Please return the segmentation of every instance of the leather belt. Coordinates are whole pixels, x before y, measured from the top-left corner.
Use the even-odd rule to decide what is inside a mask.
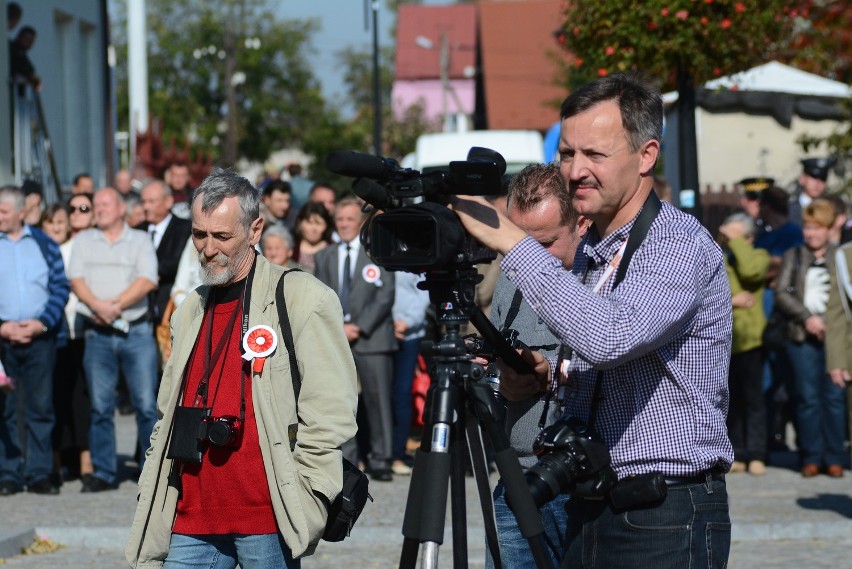
[[[693,475],[685,476],[665,476],[664,481],[668,487],[674,487],[695,484],[701,484],[706,483],[708,477],[714,480],[724,480],[724,472],[720,467],[715,467]]]

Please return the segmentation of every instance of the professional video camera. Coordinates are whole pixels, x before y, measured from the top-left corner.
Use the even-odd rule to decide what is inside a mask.
[[[329,170],[342,175],[357,178],[353,185],[354,192],[372,206],[386,213],[374,217],[363,228],[362,241],[374,262],[390,270],[400,270],[417,273],[468,266],[495,259],[495,253],[467,234],[458,218],[446,206],[451,195],[499,195],[506,166],[504,158],[496,151],[474,146],[468,153],[467,160],[450,162],[447,169],[421,173],[417,170],[401,168],[395,160],[349,151],[338,151],[330,153],[326,163]]]
[[[540,432],[532,448],[539,460],[524,476],[536,505],[540,507],[562,492],[568,492],[574,495],[604,497],[618,479],[610,465],[610,457],[608,449],[597,434],[586,424],[575,418],[567,418],[558,421]]]

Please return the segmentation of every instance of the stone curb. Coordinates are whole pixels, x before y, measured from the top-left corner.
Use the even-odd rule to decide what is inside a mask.
[[[4,529],[0,530],[0,559],[12,557],[21,554],[22,550],[30,545],[34,542],[36,534],[35,530],[31,528],[14,528],[10,529]]]

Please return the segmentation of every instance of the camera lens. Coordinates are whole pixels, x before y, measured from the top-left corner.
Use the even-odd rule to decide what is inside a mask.
[[[229,422],[223,421],[219,421],[211,422],[208,427],[207,436],[211,444],[218,446],[224,446],[230,443],[234,439],[235,431]]]
[[[524,476],[536,506],[540,507],[547,503],[577,480],[579,472],[578,464],[572,455],[566,451],[559,451],[545,455],[532,467],[526,472]]]

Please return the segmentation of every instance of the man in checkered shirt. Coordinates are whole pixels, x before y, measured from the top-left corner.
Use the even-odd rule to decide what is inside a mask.
[[[732,329],[730,292],[721,251],[699,221],[664,202],[631,259],[623,280],[614,288],[614,276],[628,236],[644,204],[653,202],[653,170],[661,149],[663,108],[660,92],[633,75],[615,74],[587,84],[567,98],[561,108],[560,166],[577,210],[595,223],[580,247],[571,273],[539,244],[481,198],[455,197],[453,207],[470,233],[505,256],[500,267],[554,334],[574,349],[566,414],[588,421],[596,382],[600,374],[601,387],[593,427],[609,447],[619,486],[653,477],[664,490],[651,500],[652,492],[641,492],[633,505],[613,507],[611,499],[582,498],[569,500],[568,543],[562,568],[725,567],[729,553],[731,529],[724,476],[734,457],[724,424],[729,402],[727,381]],[[548,388],[555,361],[526,350],[522,355],[535,369],[535,375],[520,375],[503,365],[501,381],[511,381],[533,393]]]

